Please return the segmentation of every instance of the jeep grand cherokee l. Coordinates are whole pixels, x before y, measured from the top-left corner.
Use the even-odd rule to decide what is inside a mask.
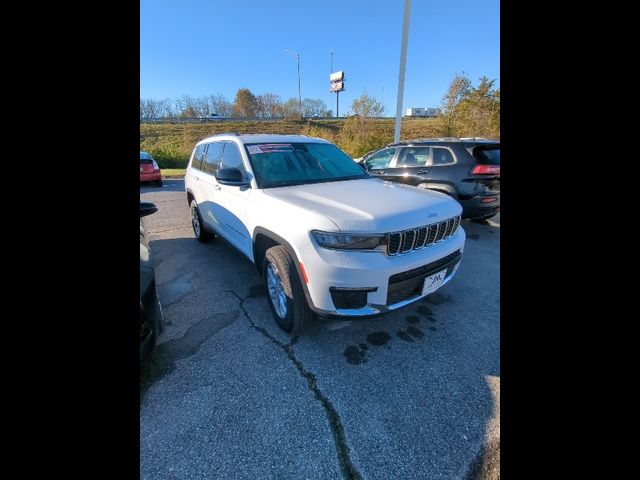
[[[500,141],[475,138],[434,138],[403,141],[391,144],[380,150],[369,153],[357,160],[367,172],[382,179],[446,193],[460,202],[463,208],[462,218],[484,220],[494,216],[500,211]]]
[[[336,146],[322,139],[289,135],[246,135],[223,134],[209,137],[197,143],[192,153],[185,176],[185,186],[195,238],[205,242],[217,234],[244,254],[262,274],[268,292],[269,306],[276,321],[286,332],[297,333],[315,312],[319,317],[352,316],[367,316],[395,310],[432,293],[452,278],[460,262],[465,242],[465,231],[460,227],[461,205],[446,194],[386,182],[370,176]]]

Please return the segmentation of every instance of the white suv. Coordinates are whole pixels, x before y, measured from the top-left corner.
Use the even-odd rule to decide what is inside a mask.
[[[397,309],[430,294],[452,278],[460,262],[465,242],[465,231],[460,227],[461,205],[445,194],[381,180],[370,176],[336,146],[322,139],[289,135],[248,135],[222,134],[209,137],[196,144],[185,175],[185,185],[195,237],[201,241],[207,241],[217,234],[235,247],[254,263],[264,279],[273,316],[282,329],[293,334],[298,332],[314,312],[321,317],[352,316],[368,316]]]

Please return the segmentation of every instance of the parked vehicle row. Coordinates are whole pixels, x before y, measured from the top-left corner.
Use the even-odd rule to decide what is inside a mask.
[[[386,147],[366,154],[361,158],[356,160],[369,173],[385,180],[441,192],[446,194],[457,200],[463,207],[463,218],[485,220],[494,216],[500,211],[500,141],[475,138],[433,138],[404,141],[390,144]]]
[[[273,316],[283,330],[295,335],[313,317],[365,317],[398,309],[434,292],[453,277],[461,261],[466,235],[460,224],[462,207],[450,194],[384,181],[365,171],[336,146],[322,139],[292,135],[247,135],[221,134],[206,138],[196,144],[189,161],[185,177],[185,189],[195,238],[203,242],[219,237],[235,247],[254,263],[265,283]],[[426,165],[441,157],[435,145],[412,153]],[[397,145],[385,157],[395,159]],[[381,161],[377,154],[372,162]]]

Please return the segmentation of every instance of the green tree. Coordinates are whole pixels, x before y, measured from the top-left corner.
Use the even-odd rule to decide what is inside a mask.
[[[256,96],[247,88],[241,88],[237,91],[232,108],[232,113],[234,117],[253,117],[257,116],[258,104]]]
[[[442,114],[441,118],[442,124],[442,134],[446,136],[454,136],[458,134],[461,111],[460,106],[470,93],[471,87],[471,81],[464,73],[456,74],[450,83],[449,87],[441,102],[442,109]]]
[[[360,97],[353,100],[351,107],[352,113],[365,117],[374,117],[381,116],[384,112],[384,107],[381,102],[374,97],[369,95],[365,91]]]

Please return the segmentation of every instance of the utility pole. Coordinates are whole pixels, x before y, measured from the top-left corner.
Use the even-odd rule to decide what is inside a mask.
[[[404,7],[403,25],[401,47],[398,88],[397,98],[396,113],[394,136],[394,143],[400,141],[403,95],[405,78],[406,60],[406,53],[407,49],[409,28],[411,0],[405,0]]]
[[[295,55],[297,62],[298,87],[299,99],[299,111],[300,117],[302,117],[302,113],[301,94],[300,71],[300,55],[290,49],[285,49],[285,51],[287,51]]]

